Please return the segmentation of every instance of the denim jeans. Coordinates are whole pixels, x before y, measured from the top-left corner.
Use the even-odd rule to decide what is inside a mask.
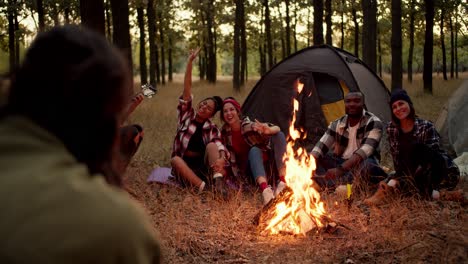
[[[370,157],[360,163],[360,164],[350,171],[346,172],[342,177],[334,179],[328,179],[324,177],[328,169],[336,168],[339,165],[343,164],[346,160],[338,156],[328,154],[316,160],[317,167],[315,173],[314,181],[322,187],[333,188],[340,184],[345,184],[352,183],[355,175],[360,175],[358,176],[362,178],[367,182],[374,184],[376,184],[385,179],[387,175],[379,165],[374,157]]]
[[[260,148],[253,146],[249,151],[248,157],[249,165],[254,181],[260,176],[267,177],[264,164],[263,156],[263,152]],[[284,133],[281,131],[271,137],[271,150],[273,153],[275,163],[278,170],[284,167],[283,156],[286,150],[286,141]]]

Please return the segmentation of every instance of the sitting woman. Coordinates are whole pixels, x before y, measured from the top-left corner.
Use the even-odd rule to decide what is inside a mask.
[[[262,123],[256,120],[253,122],[247,117],[242,119],[241,106],[234,98],[228,97],[223,102],[223,110],[221,118],[224,123],[221,133],[223,141],[230,154],[230,171],[232,176],[239,182],[250,182],[246,175],[251,175],[262,191],[263,203],[266,204],[282,191],[286,185],[285,182],[285,166],[282,158],[286,148],[286,142],[284,134],[281,132],[279,127],[268,123]],[[268,185],[267,176],[265,165],[264,152],[273,150],[274,159],[280,180],[274,194],[271,186]]]
[[[196,112],[192,105],[192,96],[191,92],[192,84],[191,76],[192,72],[192,62],[196,57],[200,49],[190,52],[184,79],[184,90],[182,95],[179,99],[178,109],[178,123],[176,136],[173,145],[173,149],[171,163],[174,174],[181,184],[185,186],[189,185],[198,188],[198,192],[202,192],[206,184],[210,184],[214,182],[216,193],[227,199],[227,194],[223,176],[224,162],[226,157],[225,148],[221,141],[221,135],[219,129],[210,119],[221,109],[222,103],[222,99],[217,96],[207,98],[198,103]]]
[[[394,165],[395,174],[388,183],[381,182],[377,191],[372,197],[365,200],[367,204],[377,204],[381,203],[389,192],[393,192],[396,188],[404,194],[418,194],[425,198],[439,199],[440,195],[439,190],[444,189],[452,190],[457,185],[459,178],[459,170],[447,153],[440,148],[439,143],[440,137],[433,124],[426,120],[421,119],[416,116],[412,101],[404,90],[396,90],[391,94],[390,104],[392,112],[392,121],[388,123],[387,130],[389,143]]]

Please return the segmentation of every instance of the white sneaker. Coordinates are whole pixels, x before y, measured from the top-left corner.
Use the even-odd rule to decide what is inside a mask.
[[[276,188],[275,193],[274,191],[274,196],[277,197],[286,186],[286,183],[282,181],[280,181]]]
[[[263,200],[263,205],[265,205],[269,203],[274,197],[273,191],[271,187],[270,186],[268,187],[267,188],[263,190],[262,194]]]

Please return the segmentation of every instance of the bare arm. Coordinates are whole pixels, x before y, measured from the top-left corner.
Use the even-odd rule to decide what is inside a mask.
[[[262,134],[269,135],[273,135],[277,134],[280,130],[279,126],[273,125],[273,126],[266,124],[268,123],[263,123],[255,119],[255,122],[252,130],[260,132]]]
[[[182,97],[182,99],[186,101],[190,99],[191,99],[192,79],[192,64],[194,60],[197,56],[200,50],[200,48],[198,48],[194,50],[190,50],[190,54],[189,55],[187,64],[186,69],[184,81],[184,89]]]

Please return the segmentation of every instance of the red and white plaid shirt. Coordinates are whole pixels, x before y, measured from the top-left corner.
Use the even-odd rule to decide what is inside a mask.
[[[195,132],[197,127],[194,121],[196,115],[192,105],[192,98],[186,101],[182,99],[182,95],[179,99],[179,103],[177,108],[178,116],[178,123],[176,135],[173,145],[173,151],[171,157],[178,156],[183,157],[192,136]],[[227,151],[221,141],[221,134],[217,126],[209,119],[204,122],[202,136],[204,144],[206,145],[211,142],[215,143],[218,147],[219,151]]]

